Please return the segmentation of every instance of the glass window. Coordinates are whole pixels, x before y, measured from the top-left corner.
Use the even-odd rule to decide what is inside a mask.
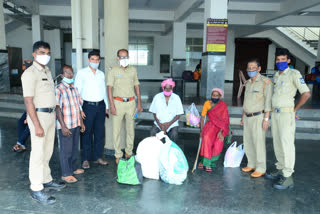
[[[186,65],[189,71],[190,69],[193,70],[194,70],[202,56],[203,48],[203,39],[201,38],[187,38],[186,41]]]
[[[153,53],[154,41],[153,37],[130,37],[129,42],[129,58],[130,64],[135,65],[152,65],[153,63]]]

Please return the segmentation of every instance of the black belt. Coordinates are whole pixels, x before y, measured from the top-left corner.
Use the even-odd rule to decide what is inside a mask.
[[[99,106],[99,105],[104,103],[104,100],[97,102],[85,101],[83,102],[90,105]]]
[[[259,111],[261,112],[249,113],[245,113],[247,117],[257,116],[264,113],[264,111]]]
[[[55,108],[36,108],[37,113],[38,112],[42,112],[51,113],[55,111]]]

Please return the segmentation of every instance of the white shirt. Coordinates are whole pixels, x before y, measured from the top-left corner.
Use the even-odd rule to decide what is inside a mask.
[[[76,76],[74,85],[78,90],[82,99],[85,101],[94,102],[98,102],[104,100],[106,107],[107,110],[108,108],[108,103],[106,87],[105,80],[105,76],[103,72],[97,69],[95,74],[94,75],[93,71],[88,67],[82,69],[78,71]]]
[[[173,93],[171,95],[168,102],[168,106],[166,103],[165,97],[163,93],[163,92],[156,94],[153,100],[149,109],[150,112],[155,113],[160,123],[163,123],[170,122],[175,116],[184,114],[184,112],[181,100],[179,96]],[[174,127],[179,126],[178,120],[177,120],[169,127],[167,131]],[[156,121],[154,121],[154,124],[160,129],[161,129],[158,125]]]

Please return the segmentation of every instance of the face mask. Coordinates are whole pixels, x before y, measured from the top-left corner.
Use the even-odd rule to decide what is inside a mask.
[[[36,55],[36,61],[42,65],[47,65],[50,60],[51,57],[47,55]]]
[[[163,94],[168,97],[169,95],[170,97],[173,92],[172,90],[168,92],[167,91],[163,91]]]
[[[129,64],[129,59],[122,59],[119,61],[120,65],[120,66],[125,67],[127,67]]]
[[[90,67],[95,70],[98,69],[99,65],[99,63],[97,63],[89,62]]]
[[[280,62],[276,63],[276,65],[280,72],[281,71],[282,71],[288,68],[288,62],[286,61],[282,62]]]
[[[71,79],[64,77],[63,80],[65,82],[68,84],[72,84],[74,81],[74,79]]]
[[[214,103],[216,103],[221,99],[217,98],[211,98],[211,101]]]
[[[249,77],[252,78],[256,76],[257,75],[257,71],[249,71],[247,72]]]

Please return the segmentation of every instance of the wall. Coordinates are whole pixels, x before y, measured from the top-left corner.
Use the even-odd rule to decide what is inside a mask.
[[[7,45],[13,47],[17,47],[22,48],[22,59],[25,60],[33,60],[32,53],[32,48],[33,44],[32,39],[32,31],[31,31],[29,26],[25,25],[23,25],[6,34],[7,41]],[[49,43],[51,47],[51,59],[48,65],[48,66],[53,73],[53,76],[55,76],[55,59],[61,59],[61,37],[60,30],[49,30],[51,31],[44,30],[44,36],[43,40]]]
[[[32,54],[32,33],[29,26],[25,25],[23,25],[6,34],[6,39],[7,45],[13,47],[17,47],[22,48],[22,59],[25,60],[31,60],[33,59]]]
[[[170,73],[163,73],[165,74],[160,73],[160,54],[169,54],[171,59],[172,57],[172,33],[167,34],[169,35],[163,36],[158,33],[148,32],[134,32],[130,31],[128,36],[134,36],[153,37],[154,39],[153,65],[147,66],[137,66],[138,75],[139,79],[163,79],[165,75],[166,76],[170,76]],[[104,39],[103,34],[100,30],[100,46],[101,56],[104,57]],[[100,22],[102,21],[104,20],[100,20]]]
[[[153,36],[154,40],[153,64],[154,65],[146,66],[137,66],[138,74],[140,79],[162,79],[166,77],[164,76],[169,76],[172,74],[168,73],[160,73],[160,54],[169,54],[171,59],[172,59],[172,45],[171,47],[172,41],[172,34],[166,35],[167,36],[162,36],[158,34],[150,33],[151,34],[142,33],[144,34],[134,33],[130,33],[130,36]]]

